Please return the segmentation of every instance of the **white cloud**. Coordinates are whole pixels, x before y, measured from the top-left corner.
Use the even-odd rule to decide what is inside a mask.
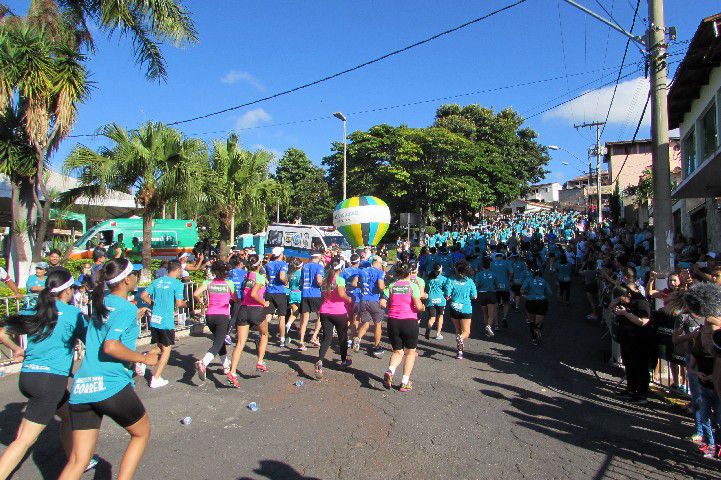
[[[262,108],[258,108],[247,112],[237,119],[235,125],[235,129],[239,130],[251,128],[257,126],[262,123],[268,122],[272,120],[271,116]]]
[[[585,121],[602,121],[606,116],[613,93],[613,85],[591,91],[585,95],[546,113],[543,119],[558,119],[573,123],[577,123]],[[619,83],[607,123],[621,126],[631,124],[629,128],[634,129],[643,110],[645,101],[648,95],[649,85],[648,79],[641,77]],[[644,128],[650,126],[650,108],[647,108],[642,124]]]
[[[260,91],[265,91],[266,89],[265,85],[263,84],[248,72],[241,71],[235,70],[231,70],[224,75],[220,80],[223,83],[231,85],[236,83],[240,81],[243,81]]]

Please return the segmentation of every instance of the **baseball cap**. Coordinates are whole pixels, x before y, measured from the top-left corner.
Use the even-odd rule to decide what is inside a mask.
[[[36,264],[36,269],[48,270],[49,266],[48,263],[44,262],[40,262]]]
[[[272,256],[275,257],[279,257],[283,254],[284,250],[284,248],[282,247],[274,247],[272,250]]]
[[[191,255],[187,252],[183,252],[179,257],[180,260],[181,258],[181,260],[186,258],[190,256]]]

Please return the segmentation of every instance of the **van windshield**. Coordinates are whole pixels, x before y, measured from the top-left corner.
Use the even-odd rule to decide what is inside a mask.
[[[323,239],[328,247],[332,247],[336,245],[342,250],[348,250],[352,249],[351,245],[347,241],[341,234],[336,236],[324,236]]]
[[[78,239],[74,245],[75,248],[81,249],[85,249],[85,247],[88,241],[98,232],[98,228],[97,227],[89,229],[79,240]]]

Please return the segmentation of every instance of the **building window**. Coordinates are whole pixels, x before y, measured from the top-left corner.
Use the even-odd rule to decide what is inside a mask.
[[[638,145],[638,153],[641,154],[648,154],[652,153],[652,144],[650,143],[643,143]]]
[[[718,147],[718,135],[716,121],[716,114],[715,103],[712,103],[711,105],[702,116],[700,120],[701,133],[701,146],[704,159],[708,157],[715,152]]]
[[[684,178],[688,177],[695,170],[697,161],[696,153],[695,130],[691,129],[687,136],[683,139],[682,146],[682,154],[683,174]]]

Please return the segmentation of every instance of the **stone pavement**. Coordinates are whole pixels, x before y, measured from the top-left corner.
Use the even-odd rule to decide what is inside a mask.
[[[271,372],[256,376],[252,343],[241,360],[242,389],[227,388],[219,365],[210,366],[208,380],[201,386],[192,369],[193,362],[211,343],[201,336],[181,340],[164,377],[172,381],[168,387],[153,391],[140,379],[137,389],[151,416],[154,434],[135,478],[142,479],[348,479],[489,478],[640,479],[721,478],[721,464],[701,458],[683,438],[691,433],[691,419],[657,398],[647,407],[627,405],[614,396],[616,381],[599,351],[606,343],[600,328],[583,320],[584,307],[578,287],[571,306],[552,304],[542,346],[531,347],[525,322],[519,313],[511,313],[511,328],[488,340],[477,331],[467,345],[466,360],[454,360],[454,339],[450,332],[442,342],[421,340],[412,393],[385,390],[380,383],[389,356],[378,360],[362,352],[354,355],[352,368],[344,372],[330,366],[323,381],[311,380],[315,350],[301,352],[271,347],[267,360]],[[56,424],[49,427],[14,479],[55,479],[65,459],[58,445]],[[103,423],[97,451],[104,461],[84,479],[112,479],[127,441],[127,434],[109,420]],[[5,446],[15,433],[24,403],[15,377],[0,378],[0,396],[5,407],[0,414],[0,440]],[[193,423],[184,427],[179,420],[190,415]],[[260,408],[252,413],[246,406],[253,400]],[[305,381],[302,387],[294,386],[297,379]]]

